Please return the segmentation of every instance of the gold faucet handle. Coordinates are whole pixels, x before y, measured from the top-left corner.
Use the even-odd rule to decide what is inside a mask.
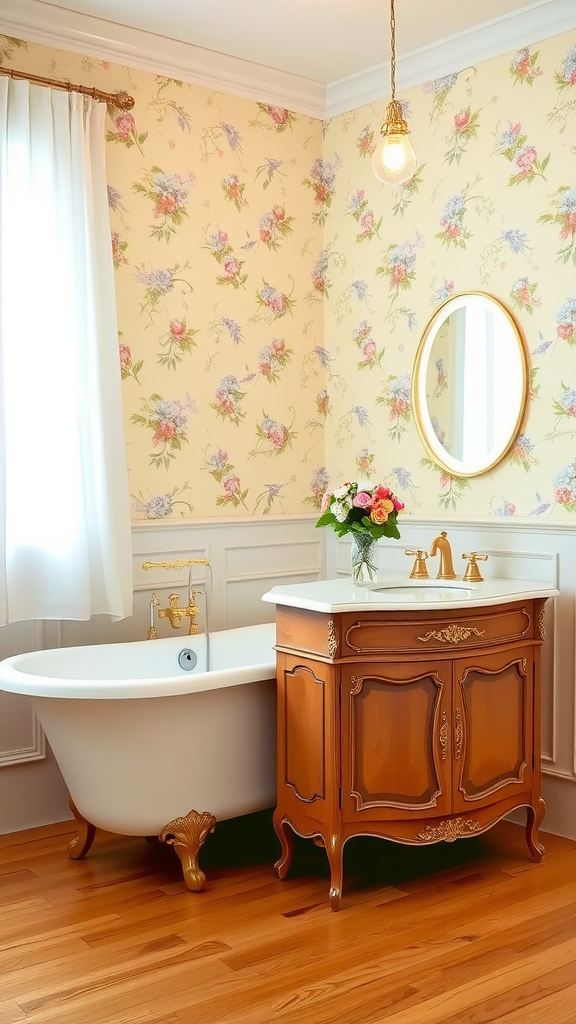
[[[483,580],[481,573],[477,564],[478,561],[488,561],[488,555],[475,552],[471,552],[470,554],[463,554],[462,558],[468,561],[468,565],[465,571],[463,579],[465,580],[479,582]]]
[[[428,558],[428,553],[420,549],[415,550],[405,550],[405,555],[415,557],[414,565],[409,577],[412,579],[428,579],[429,577],[425,560]]]

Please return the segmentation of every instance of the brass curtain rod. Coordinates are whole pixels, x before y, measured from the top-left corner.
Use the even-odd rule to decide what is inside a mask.
[[[25,80],[65,90],[69,92],[77,92],[125,111],[131,110],[135,103],[134,98],[123,91],[116,93],[108,93],[93,87],[75,85],[69,82],[18,71],[10,68],[0,67],[0,73],[14,79]]]

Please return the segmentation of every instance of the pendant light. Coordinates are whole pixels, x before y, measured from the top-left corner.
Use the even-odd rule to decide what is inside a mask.
[[[386,108],[385,120],[380,130],[380,138],[372,156],[372,164],[375,175],[381,182],[391,185],[400,185],[410,180],[415,173],[417,161],[416,155],[409,139],[409,129],[406,121],[403,117],[401,104],[395,99],[395,23],[394,0],[390,0],[390,22],[391,44],[390,72],[391,84],[391,99]]]

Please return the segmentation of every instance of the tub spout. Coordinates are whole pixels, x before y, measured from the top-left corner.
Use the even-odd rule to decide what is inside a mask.
[[[179,594],[175,593],[169,595],[169,607],[157,609],[159,618],[167,618],[174,629],[181,628],[183,618],[188,617],[190,620],[189,635],[194,635],[199,633],[199,627],[195,620],[199,614],[199,608],[191,602],[186,608],[179,606]]]

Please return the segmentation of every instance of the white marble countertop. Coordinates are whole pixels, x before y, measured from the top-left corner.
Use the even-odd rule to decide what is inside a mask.
[[[461,579],[447,580],[382,579],[366,587],[355,586],[349,577],[307,583],[275,586],[261,597],[264,602],[328,613],[356,611],[432,610],[495,606],[523,599],[554,597],[560,592],[548,584],[538,581],[502,579],[488,579],[473,583]]]

